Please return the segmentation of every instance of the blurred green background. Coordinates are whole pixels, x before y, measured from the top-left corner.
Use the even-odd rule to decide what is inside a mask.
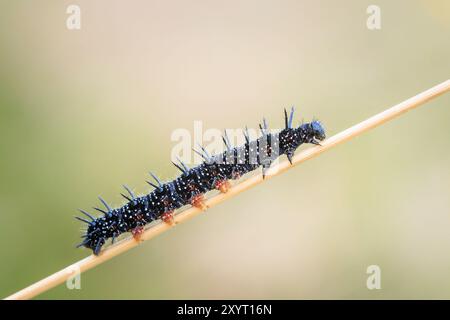
[[[77,208],[90,209],[99,194],[119,206],[122,182],[147,193],[146,172],[152,170],[167,180],[175,177],[176,169],[170,164],[171,134],[177,127],[193,131],[194,120],[203,120],[204,129],[255,127],[264,115],[274,128],[283,125],[282,108],[297,105],[297,120],[319,117],[331,135],[449,78],[450,72],[450,2],[445,0],[309,1],[85,1],[2,1],[0,15],[0,297],[4,297],[90,254],[87,250],[73,249],[80,237],[80,224],[73,219]],[[81,290],[69,290],[62,285],[38,297],[44,299],[132,298],[137,299],[186,298],[344,298],[450,298],[450,199],[450,139],[450,93],[428,104],[305,163],[112,260],[82,275]],[[374,263],[382,269],[381,291],[366,289],[366,268]],[[81,30],[66,29],[67,5],[76,3],[81,9]],[[381,7],[381,30],[368,31],[366,9],[371,3]]]

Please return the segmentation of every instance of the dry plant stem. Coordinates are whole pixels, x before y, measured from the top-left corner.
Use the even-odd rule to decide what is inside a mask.
[[[316,156],[329,149],[386,122],[444,93],[450,91],[450,79],[442,83],[394,106],[331,137],[323,142],[321,146],[315,146],[302,151],[293,158],[293,166],[286,160],[271,168],[266,174],[265,181],[304,161]],[[57,272],[6,298],[7,299],[29,299],[54,287],[62,283],[79,272],[83,272],[92,268],[140,244],[132,237],[106,249],[98,256],[91,255]],[[257,174],[230,188],[227,193],[221,193],[205,201],[206,207],[212,207],[264,181],[261,174]],[[140,240],[143,241],[151,239],[173,227],[165,223],[160,223],[142,233]],[[175,224],[182,223],[190,219],[203,212],[200,208],[191,207],[176,215],[174,219]]]

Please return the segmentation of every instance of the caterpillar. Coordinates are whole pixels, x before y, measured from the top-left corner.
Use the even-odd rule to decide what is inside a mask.
[[[77,247],[85,247],[92,250],[95,255],[99,254],[103,246],[110,238],[112,243],[123,233],[131,232],[134,238],[138,240],[146,225],[159,219],[168,224],[172,224],[174,211],[185,205],[190,205],[204,209],[204,194],[215,189],[226,193],[230,185],[228,180],[235,180],[250,172],[262,167],[263,178],[273,161],[282,155],[286,155],[291,164],[295,150],[304,143],[320,145],[320,141],[325,140],[325,130],[321,123],[317,120],[301,124],[297,127],[292,127],[294,112],[292,107],[289,116],[285,108],[284,113],[285,128],[276,133],[270,133],[265,118],[259,126],[261,133],[260,137],[254,140],[250,140],[248,129],[244,131],[245,143],[241,146],[232,147],[226,132],[223,138],[225,149],[221,154],[211,155],[201,145],[199,150],[193,150],[202,157],[203,162],[196,167],[190,168],[178,159],[179,164],[172,162],[182,173],[172,181],[163,183],[154,174],[150,172],[155,182],[146,181],[155,189],[144,196],[136,196],[127,186],[123,186],[129,195],[121,194],[128,201],[122,207],[112,208],[104,199],[98,197],[105,209],[95,208],[103,215],[95,217],[86,211],[80,209],[84,217],[74,217],[87,224],[87,229],[82,236],[83,240]]]

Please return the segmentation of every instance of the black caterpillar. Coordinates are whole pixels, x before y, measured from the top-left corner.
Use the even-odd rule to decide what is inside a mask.
[[[145,225],[159,219],[167,223],[173,223],[173,211],[187,204],[203,208],[203,195],[209,191],[216,189],[226,193],[230,181],[236,179],[262,166],[263,176],[273,161],[281,155],[285,154],[291,163],[294,152],[302,143],[310,143],[318,145],[325,139],[325,130],[319,121],[315,120],[309,123],[302,124],[296,128],[292,127],[294,111],[293,107],[288,118],[287,110],[284,110],[285,122],[285,128],[277,133],[269,133],[266,121],[259,125],[261,132],[261,136],[255,140],[250,140],[247,128],[244,134],[246,143],[239,147],[231,147],[226,133],[223,138],[226,150],[220,154],[211,156],[202,146],[201,151],[193,150],[204,159],[203,163],[193,168],[189,168],[182,162],[173,164],[181,171],[181,175],[171,182],[162,183],[157,177],[150,173],[157,184],[148,182],[155,189],[147,195],[136,197],[128,187],[124,186],[130,196],[122,195],[128,202],[121,207],[112,209],[103,199],[99,198],[107,210],[96,208],[94,209],[104,214],[100,217],[94,217],[86,211],[80,210],[89,220],[79,217],[75,217],[88,225],[86,233],[81,237],[85,239],[76,247],[83,246],[92,250],[97,256],[106,241],[111,238],[113,243],[118,236],[126,232],[131,232],[135,238],[139,238]]]

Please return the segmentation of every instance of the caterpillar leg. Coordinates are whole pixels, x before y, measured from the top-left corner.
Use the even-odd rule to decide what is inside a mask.
[[[176,222],[174,222],[174,218],[173,211],[169,211],[171,212],[166,212],[161,215],[161,220],[165,223],[170,224],[168,225],[172,225]]]
[[[232,174],[232,178],[233,180],[237,180],[241,178],[241,173],[239,172],[233,172]]]
[[[270,164],[269,166],[263,165],[262,168],[262,176],[264,180],[265,178],[267,170],[270,168]]]
[[[286,153],[286,155],[291,165],[292,165],[292,159],[294,154],[293,152],[290,152]]]
[[[141,240],[141,237],[144,231],[144,227],[142,226],[138,226],[134,228],[131,233],[132,233],[134,239],[138,242],[142,241]]]
[[[204,211],[205,210],[208,208],[206,204],[204,202],[205,200],[203,195],[201,194],[194,196],[191,201],[191,205]]]
[[[220,180],[215,183],[215,188],[219,190],[221,191],[219,192],[225,193],[230,189],[231,185],[229,181],[227,180]]]

